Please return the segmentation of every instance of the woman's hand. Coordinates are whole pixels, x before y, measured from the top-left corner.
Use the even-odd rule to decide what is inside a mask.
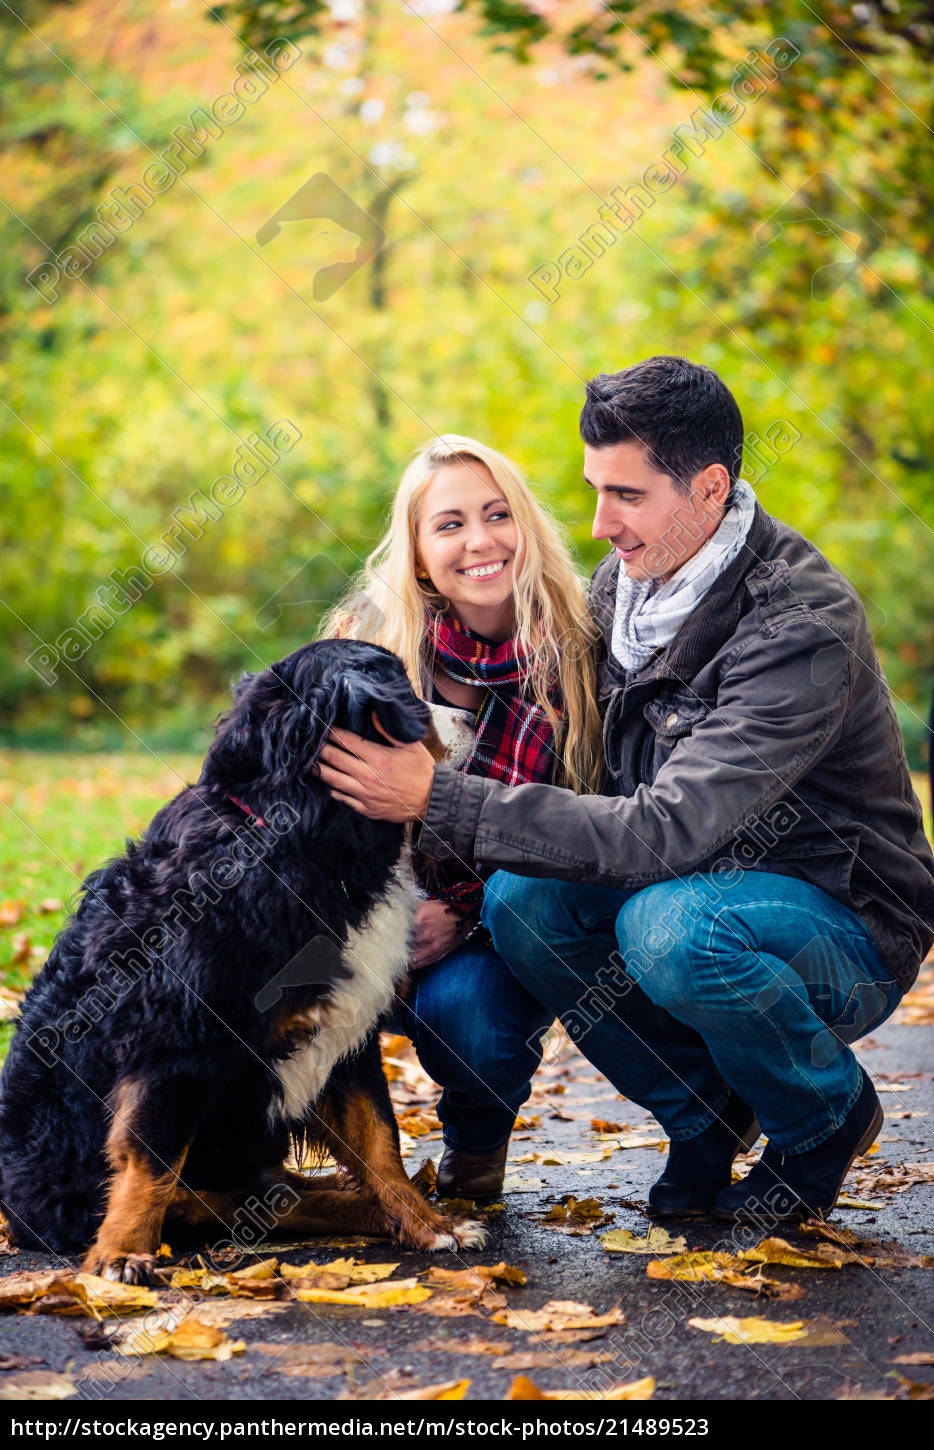
[[[443,958],[462,940],[460,919],[450,906],[439,900],[432,900],[422,903],[416,913],[416,935],[413,953],[410,964],[411,970],[417,970]]]
[[[431,792],[435,763],[427,749],[420,743],[381,745],[347,731],[334,731],[321,751],[316,769],[321,780],[331,788],[335,797],[369,818],[401,823],[423,819]]]

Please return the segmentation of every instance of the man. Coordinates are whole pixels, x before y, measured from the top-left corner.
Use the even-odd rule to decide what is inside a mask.
[[[589,1058],[625,1095],[651,1109],[671,1140],[668,1162],[648,1201],[656,1215],[791,1218],[830,1211],[853,1158],[868,1148],[883,1122],[876,1091],[847,1045],[886,1018],[913,981],[934,936],[934,867],[892,703],[855,590],[805,538],[764,512],[739,474],[743,437],[741,412],[714,372],[676,357],[657,357],[590,383],[581,419],[585,478],[597,496],[593,534],[613,545],[592,581],[592,608],[604,639],[599,676],[608,782],[604,795],[581,796],[542,784],[512,788],[431,765],[421,746],[387,748],[344,737],[353,754],[329,744],[322,757],[321,776],[366,815],[423,822],[416,845],[437,858],[452,852],[483,869],[502,868],[487,883],[485,917],[497,949],[523,984],[571,1028]],[[731,1187],[731,1162],[761,1127],[769,1142],[744,1182]]]

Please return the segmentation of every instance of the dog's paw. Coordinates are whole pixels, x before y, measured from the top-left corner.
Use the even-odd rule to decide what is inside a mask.
[[[463,1220],[454,1226],[454,1235],[460,1248],[467,1249],[481,1249],[487,1241],[489,1231],[483,1223],[473,1220]]]
[[[465,1220],[451,1224],[449,1232],[436,1233],[430,1251],[465,1249],[481,1249],[487,1240],[488,1232],[484,1225],[476,1221]]]
[[[98,1267],[86,1270],[111,1281],[144,1286],[151,1286],[155,1281],[156,1260],[154,1256],[149,1254],[130,1254],[114,1258],[106,1262],[100,1261]]]

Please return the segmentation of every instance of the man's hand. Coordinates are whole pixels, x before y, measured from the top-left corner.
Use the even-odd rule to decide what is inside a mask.
[[[442,959],[462,941],[458,915],[443,901],[432,900],[423,903],[418,909],[416,915],[416,933],[413,954],[410,964],[411,970],[417,970]]]
[[[321,780],[330,787],[335,797],[369,818],[401,823],[424,819],[433,780],[434,762],[429,752],[420,742],[383,746],[346,731],[334,731],[321,751],[316,769]]]

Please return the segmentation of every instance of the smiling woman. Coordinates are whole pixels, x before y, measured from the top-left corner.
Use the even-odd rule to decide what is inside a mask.
[[[600,740],[592,652],[594,630],[587,614],[584,589],[558,531],[508,458],[474,439],[447,434],[421,451],[406,470],[397,493],[388,533],[369,559],[357,593],[332,612],[323,630],[381,643],[400,655],[416,688],[427,700],[472,712],[477,739],[465,771],[511,784],[545,780],[586,792],[598,783]],[[453,859],[419,867],[428,898],[419,911],[408,996],[392,1025],[412,1037],[422,1063],[444,1090],[437,1110],[444,1126],[445,1152],[438,1174],[441,1192],[476,1197],[500,1192],[511,1126],[528,1093],[550,1015],[515,982],[502,960],[476,934],[484,885],[471,863]],[[409,820],[425,813],[434,765],[421,746],[390,747],[352,739],[353,754],[330,745],[321,753],[320,777],[355,809],[384,819]]]

